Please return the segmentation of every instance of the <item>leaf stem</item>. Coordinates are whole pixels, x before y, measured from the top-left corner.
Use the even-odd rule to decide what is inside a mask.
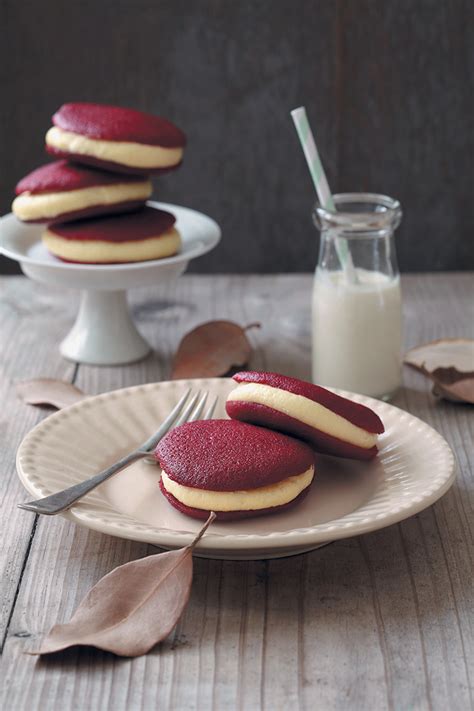
[[[216,514],[211,511],[207,520],[192,542],[188,547],[192,550],[196,545],[202,537],[210,525],[216,518]]]

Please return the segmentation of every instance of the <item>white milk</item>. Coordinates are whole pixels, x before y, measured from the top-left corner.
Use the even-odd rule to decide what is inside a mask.
[[[367,395],[380,397],[392,393],[399,387],[401,379],[401,298],[399,277],[391,278],[379,272],[357,269],[358,284],[350,284],[342,272],[332,272],[317,268],[314,282],[312,318],[313,324],[313,381],[324,386],[332,386]]]

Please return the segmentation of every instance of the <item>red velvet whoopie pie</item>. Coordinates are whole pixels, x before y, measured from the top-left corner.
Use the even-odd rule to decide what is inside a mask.
[[[336,456],[364,460],[370,460],[377,455],[377,435],[384,432],[384,426],[378,415],[371,409],[314,384],[279,374],[262,372],[240,372],[232,376],[238,385],[230,392],[226,404],[227,414],[233,419],[271,428],[300,438],[311,444],[316,451]]]
[[[46,134],[46,151],[52,155],[122,173],[144,174],[165,172],[178,167],[182,161],[186,138],[182,130],[166,119],[137,110],[115,106],[91,103],[74,102],[65,104],[52,116],[53,126]]]
[[[232,520],[279,512],[288,508],[304,498],[314,477],[314,453],[308,445],[296,439],[268,429],[233,420],[208,420],[186,423],[170,431],[157,446],[155,456],[162,469],[160,487],[163,494],[176,509],[192,518],[206,519],[211,511],[215,512],[219,520]]]
[[[148,206],[134,212],[121,215],[104,216],[71,222],[51,225],[43,232],[42,241],[51,254],[65,261],[94,264],[109,264],[151,260],[172,256],[180,250],[181,238],[175,226],[176,218],[172,213]]]
[[[31,172],[18,183],[15,190],[16,197],[12,205],[12,212],[21,220],[25,222],[54,224],[97,215],[133,211],[143,206],[152,193],[152,186],[149,178],[132,175],[121,175],[67,162],[63,159],[43,165]]]

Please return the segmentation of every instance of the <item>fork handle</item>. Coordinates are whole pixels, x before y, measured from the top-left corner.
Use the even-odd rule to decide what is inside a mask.
[[[88,479],[59,492],[37,500],[18,504],[18,507],[26,510],[45,515],[54,515],[62,512],[71,507],[74,503],[118,472],[137,460],[150,455],[150,452],[139,449],[127,455],[109,467]]]

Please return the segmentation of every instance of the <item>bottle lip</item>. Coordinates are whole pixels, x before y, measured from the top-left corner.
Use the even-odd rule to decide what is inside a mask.
[[[395,229],[400,223],[402,216],[401,204],[398,200],[382,194],[372,193],[340,193],[332,196],[337,209],[340,205],[341,209],[331,210],[322,207],[319,202],[314,203],[314,216],[317,227],[326,229],[331,227],[343,229],[350,231],[374,231],[390,229]],[[344,205],[358,205],[358,210],[344,209]],[[363,210],[364,205],[370,206],[374,209]]]

